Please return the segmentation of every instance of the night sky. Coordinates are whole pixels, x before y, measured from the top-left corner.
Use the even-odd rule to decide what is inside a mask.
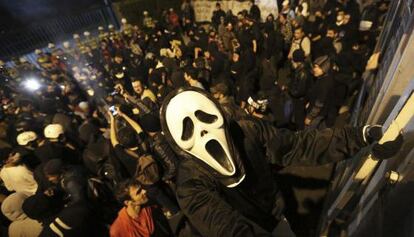
[[[3,33],[14,29],[24,27],[31,23],[44,20],[50,18],[58,17],[60,15],[67,15],[82,11],[83,10],[104,4],[104,0],[0,0],[0,28]]]

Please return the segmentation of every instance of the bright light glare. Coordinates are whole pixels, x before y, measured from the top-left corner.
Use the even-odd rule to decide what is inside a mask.
[[[41,86],[41,85],[36,79],[32,78],[25,80],[24,83],[24,87],[29,90],[34,91],[38,90]]]

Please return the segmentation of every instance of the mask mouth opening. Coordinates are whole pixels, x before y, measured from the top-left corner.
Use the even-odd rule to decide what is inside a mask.
[[[225,152],[223,148],[218,141],[213,139],[213,140],[208,141],[206,144],[206,149],[209,154],[225,169],[229,172],[233,172],[235,170],[234,169],[231,163],[230,159]]]

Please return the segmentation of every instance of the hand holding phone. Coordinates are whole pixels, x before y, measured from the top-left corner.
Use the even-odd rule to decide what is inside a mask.
[[[115,106],[111,106],[110,108],[109,106],[109,110],[113,116],[116,116],[118,113],[118,111]]]

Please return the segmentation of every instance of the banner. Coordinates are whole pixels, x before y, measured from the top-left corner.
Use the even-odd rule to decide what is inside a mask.
[[[261,15],[262,21],[265,21],[266,17],[270,14],[273,14],[275,18],[275,20],[278,15],[278,11],[277,0],[255,0],[256,5],[258,6],[261,11]]]
[[[198,22],[211,21],[211,18],[216,5],[217,1],[205,0],[193,0],[192,3],[194,8],[196,21]],[[251,6],[250,1],[242,1],[231,0],[227,1],[218,1],[221,5],[221,9],[226,12],[230,9],[235,16],[239,12],[245,10],[249,11]],[[255,0],[255,2],[261,10],[261,16],[263,21],[271,12],[276,18],[278,11],[277,4],[276,0]]]

